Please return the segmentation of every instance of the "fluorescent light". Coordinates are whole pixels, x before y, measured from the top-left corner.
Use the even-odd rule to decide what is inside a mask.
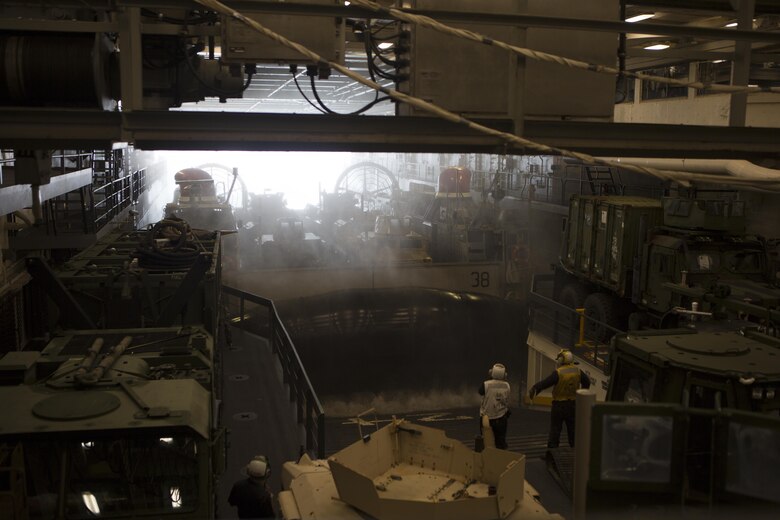
[[[394,44],[390,42],[383,42],[379,44],[378,43],[378,48],[383,50],[391,48]]]
[[[748,87],[756,88],[760,85],[756,84],[748,84]]]
[[[101,511],[96,498],[93,493],[87,491],[82,493],[82,499],[87,509],[94,515],[100,515]]]
[[[646,50],[654,50],[652,51],[658,50],[662,50],[667,49],[671,46],[667,44],[654,44],[656,45],[651,45],[643,48]]]
[[[725,25],[724,27],[731,28],[736,27],[738,26],[738,22],[734,21],[736,22],[732,22]],[[754,17],[752,20],[753,24],[755,24],[756,20]]]
[[[166,444],[173,444],[174,440],[173,438],[169,437],[164,437],[159,439],[161,443]]]
[[[716,64],[725,62],[727,60],[721,59],[717,59],[719,60],[712,60],[712,62],[710,63]]]
[[[652,18],[656,15],[653,13],[644,13],[646,14],[642,14],[638,15],[625,19],[625,22],[630,23],[634,23],[648,19]]]
[[[171,503],[171,507],[175,509],[182,507],[182,499],[180,489],[179,487],[171,487],[170,490]]]

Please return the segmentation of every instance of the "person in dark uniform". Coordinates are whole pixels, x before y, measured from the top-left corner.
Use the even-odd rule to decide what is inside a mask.
[[[529,392],[529,396],[531,400],[541,391],[553,386],[552,394],[553,398],[551,412],[551,420],[547,448],[558,448],[560,436],[564,422],[566,426],[569,445],[574,448],[575,430],[575,402],[576,392],[579,387],[586,389],[590,387],[590,381],[587,375],[574,365],[572,353],[568,350],[561,350],[556,358],[558,366],[550,376],[532,386]]]
[[[479,394],[483,396],[480,408],[480,427],[485,416],[488,420],[495,440],[495,447],[501,449],[507,449],[506,436],[508,419],[510,412],[508,405],[510,393],[510,386],[506,379],[506,370],[503,364],[497,363],[489,370],[490,379],[483,382],[479,389]]]
[[[263,456],[259,456],[250,461],[246,468],[248,478],[237,481],[232,487],[228,500],[230,505],[237,508],[238,519],[258,518],[269,519],[275,518],[272,495],[267,486],[267,480],[270,470],[267,459]]]

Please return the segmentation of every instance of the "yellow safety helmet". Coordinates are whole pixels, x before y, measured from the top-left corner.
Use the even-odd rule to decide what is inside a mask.
[[[556,359],[558,365],[562,365],[569,364],[573,363],[573,357],[572,352],[566,349],[563,349],[557,354]]]

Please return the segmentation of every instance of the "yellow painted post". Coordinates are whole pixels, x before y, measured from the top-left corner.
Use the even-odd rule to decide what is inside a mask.
[[[579,337],[576,346],[579,347],[585,346],[585,337],[584,339],[585,331],[585,308],[577,308],[576,311],[580,316],[579,323]]]

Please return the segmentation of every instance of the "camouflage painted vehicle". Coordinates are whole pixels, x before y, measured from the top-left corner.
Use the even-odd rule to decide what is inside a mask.
[[[780,505],[780,475],[777,471],[780,457],[780,340],[751,328],[719,332],[687,328],[671,330],[651,330],[614,336],[610,355],[612,368],[606,402],[594,405],[590,422],[591,436],[587,491],[588,518],[615,518],[626,514],[688,518],[704,515],[710,518],[732,518],[742,514],[754,518],[776,518]]]
[[[773,327],[780,317],[780,288],[770,265],[766,241],[761,237],[745,233],[745,210],[743,201],[726,199],[647,198],[615,196],[576,196],[571,199],[561,260],[555,271],[554,299],[571,308],[584,308],[585,315],[593,319],[588,325],[595,339],[608,339],[609,333],[601,324],[621,330],[646,328],[674,328],[682,321],[680,309],[711,313],[719,319],[745,317],[765,327]]]
[[[574,196],[571,202],[563,253],[554,275],[535,276],[529,330],[529,382],[552,370],[554,355],[562,348],[571,349],[591,381],[597,402],[588,416],[577,418],[578,435],[588,426],[590,444],[576,455],[589,461],[578,473],[587,486],[587,518],[661,517],[688,518],[703,515],[721,519],[749,513],[753,519],[777,517],[778,465],[780,461],[780,345],[776,328],[780,292],[764,239],[744,232],[744,203],[728,199],[707,200],[667,198],[661,200],[605,196]],[[563,466],[554,466],[560,478],[572,479]],[[582,504],[574,504],[575,511],[583,511]]]
[[[8,476],[0,501],[0,517],[6,519],[93,518],[97,516],[115,518],[214,518],[214,482],[224,463],[224,436],[215,419],[214,345],[212,337],[202,326],[111,330],[64,331],[52,338],[42,350],[10,352],[0,359],[0,396],[5,408],[0,425],[0,472]]]
[[[31,310],[37,335],[48,339],[29,343],[24,350],[7,352],[0,360],[0,397],[5,409],[0,424],[0,475],[8,475],[0,492],[0,518],[129,518],[148,517],[211,518],[215,516],[214,483],[224,464],[224,435],[217,418],[220,383],[214,364],[215,346],[220,340],[220,234],[215,232],[193,238],[184,222],[167,219],[144,231],[111,231],[100,242],[53,269],[43,258],[28,258],[27,267],[32,277],[31,290],[44,291],[47,296]]]
[[[390,424],[368,435],[325,460],[311,460],[306,454],[297,462],[284,463],[282,479],[284,489],[278,497],[283,517],[287,520],[301,519],[394,520],[445,518],[449,520],[530,519],[563,519],[560,515],[548,513],[538,501],[536,490],[525,480],[525,455],[488,447],[480,453],[474,452],[461,443],[447,437],[442,430],[426,427],[394,419]]]
[[[754,327],[738,330],[712,331],[683,328],[671,330],[645,330],[616,335],[613,339],[610,354],[611,375],[606,400],[636,403],[676,403],[691,407],[712,409],[729,408],[777,415],[780,408],[780,339],[758,332]]]

